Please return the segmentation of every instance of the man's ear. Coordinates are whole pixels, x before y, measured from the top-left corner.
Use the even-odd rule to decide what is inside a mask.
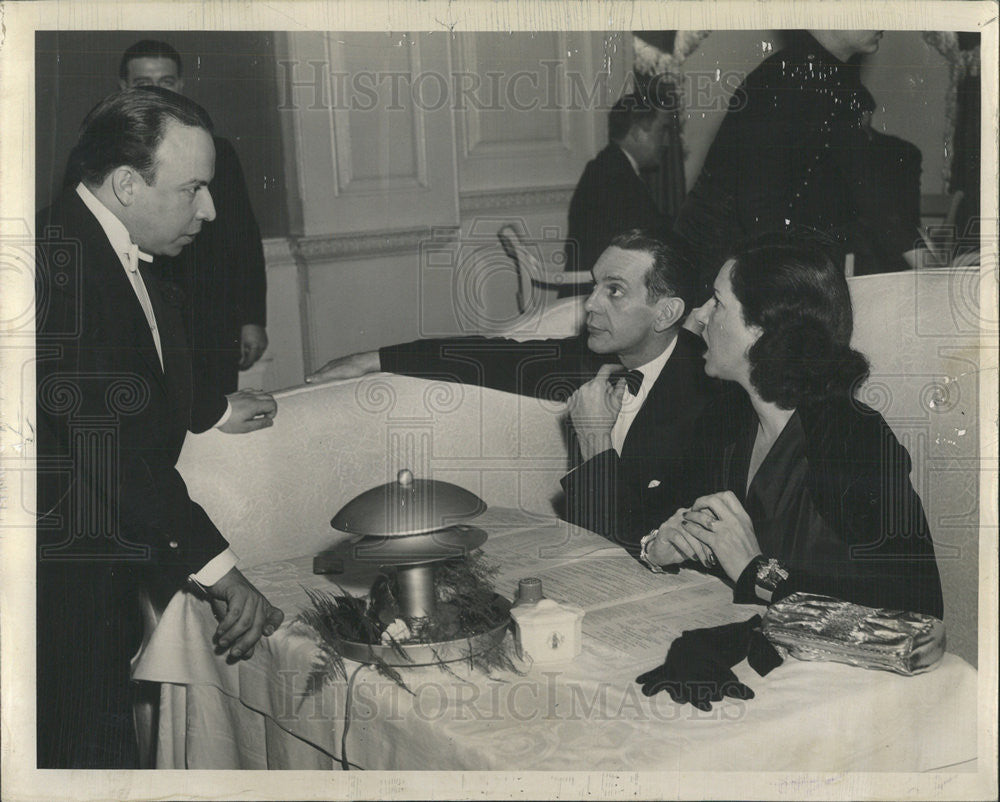
[[[118,82],[119,86],[121,90],[125,90],[129,88],[128,84],[125,80],[120,78]]]
[[[177,93],[179,94],[183,92],[184,84],[183,78],[178,78],[173,89]]]
[[[657,301],[658,312],[654,322],[655,329],[660,332],[664,331],[676,325],[684,316],[685,306],[684,302],[681,298],[672,296],[665,296]]]
[[[144,183],[141,177],[131,167],[124,166],[113,169],[110,179],[112,189],[121,206],[129,206],[134,203],[137,189],[139,183]]]

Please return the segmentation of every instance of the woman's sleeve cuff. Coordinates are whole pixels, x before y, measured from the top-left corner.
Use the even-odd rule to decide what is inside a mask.
[[[740,575],[735,584],[734,589],[734,603],[741,604],[760,603],[755,592],[755,580],[758,568],[763,560],[763,557],[756,557],[749,562]]]

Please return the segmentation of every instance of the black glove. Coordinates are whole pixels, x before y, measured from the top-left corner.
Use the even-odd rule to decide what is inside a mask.
[[[754,698],[753,690],[739,681],[731,669],[752,651],[754,655],[753,666],[762,676],[781,663],[781,659],[759,631],[760,616],[756,615],[747,621],[717,627],[685,631],[672,643],[664,664],[637,677],[636,682],[642,685],[642,692],[649,697],[665,689],[674,701],[681,704],[689,703],[701,710],[709,711],[713,702],[718,702],[727,696],[744,700]]]

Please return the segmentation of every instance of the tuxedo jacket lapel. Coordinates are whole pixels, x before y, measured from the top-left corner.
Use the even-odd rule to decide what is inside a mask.
[[[139,266],[154,311],[160,336],[160,342],[163,353],[163,368],[160,372],[173,399],[173,409],[185,410],[190,402],[192,386],[191,366],[187,353],[187,340],[179,310],[175,304],[167,300],[168,290],[154,274],[150,267]],[[159,370],[159,363],[154,344],[152,355]]]
[[[166,380],[145,314],[122,264],[121,258],[114,250],[99,222],[76,194],[72,193],[69,199],[69,225],[77,224],[84,233],[85,247],[93,257],[87,259],[87,269],[99,273],[99,283],[107,294],[112,308],[118,310],[127,326],[133,333],[132,344],[161,390],[166,391]],[[159,315],[154,301],[154,313],[159,327]]]
[[[704,393],[698,372],[704,369],[700,364],[695,364],[693,360],[702,361],[695,342],[686,336],[686,330],[678,333],[678,340],[674,350],[661,371],[631,425],[622,447],[622,458],[636,457],[651,453],[662,453],[663,448],[671,446],[651,437],[656,429],[667,426],[675,430],[674,424],[689,416],[688,412],[692,407],[692,396]]]

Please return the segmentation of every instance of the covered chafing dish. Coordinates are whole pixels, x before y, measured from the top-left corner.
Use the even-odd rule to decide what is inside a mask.
[[[435,610],[434,564],[441,561],[465,557],[484,543],[488,537],[483,530],[463,523],[482,514],[488,505],[476,495],[454,484],[435,480],[416,479],[410,470],[402,469],[396,480],[364,491],[346,504],[331,520],[332,528],[353,536],[314,559],[314,571],[326,573],[353,573],[359,569],[392,567],[398,590],[398,601],[403,618],[414,632],[418,632]]]

